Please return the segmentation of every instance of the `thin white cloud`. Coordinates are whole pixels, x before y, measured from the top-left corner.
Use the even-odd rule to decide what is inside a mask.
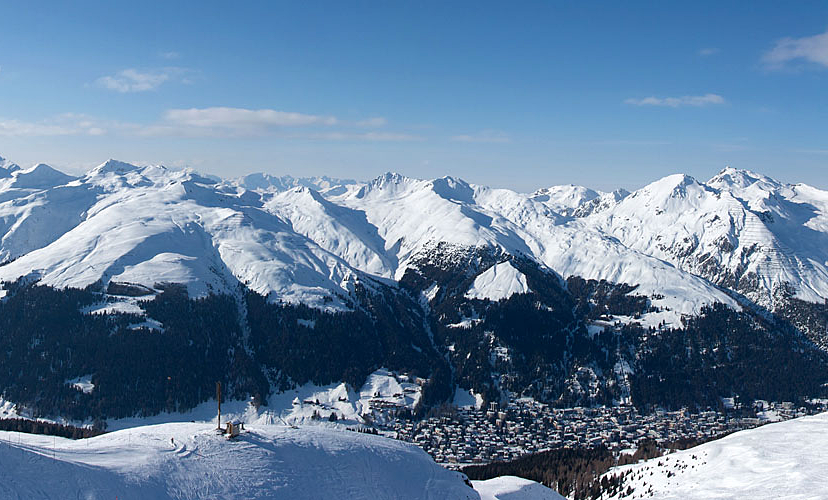
[[[828,155],[828,149],[797,149],[792,151],[796,153],[807,154]]]
[[[352,133],[346,132],[327,132],[322,133],[299,135],[293,135],[292,138],[298,138],[318,140],[339,141],[357,141],[380,142],[398,142],[419,141],[424,139],[419,136],[401,133],[383,132]]]
[[[34,122],[0,118],[0,136],[10,137],[59,136],[82,135],[99,136],[107,133],[106,124],[101,123],[85,115],[67,113],[44,120]]]
[[[746,144],[740,143],[721,143],[717,144],[712,144],[713,149],[723,152],[738,152],[751,150],[753,148],[751,146]]]
[[[509,136],[501,132],[487,130],[472,134],[461,134],[450,137],[450,140],[454,142],[477,143],[508,143],[512,141]]]
[[[97,135],[112,134],[131,136],[213,138],[230,138],[271,136],[292,139],[346,141],[409,141],[422,140],[422,137],[404,133],[372,131],[358,131],[358,122],[344,122],[333,116],[317,115],[267,109],[254,109],[224,107],[169,109],[156,122],[147,124],[103,120],[81,114],[67,113],[39,121],[29,121],[0,118],[0,136],[30,136]],[[378,125],[379,121],[373,118],[365,121]]]
[[[704,95],[698,96],[664,97],[656,97],[652,96],[643,98],[630,98],[625,100],[624,103],[639,106],[656,106],[677,108],[680,107],[700,107],[710,105],[725,103],[725,99],[721,95],[709,93]]]
[[[142,71],[132,68],[122,70],[114,75],[101,77],[96,80],[97,85],[104,88],[122,93],[151,91],[156,89],[166,82],[171,80],[178,79],[184,83],[189,81],[181,77],[187,71],[182,68],[169,67],[156,70]]]
[[[263,135],[274,129],[313,126],[335,126],[338,122],[337,117],[316,115],[270,109],[253,109],[226,107],[210,107],[207,108],[171,109],[165,112],[161,123],[148,128],[147,132],[151,135],[164,135],[168,134],[220,136],[250,136]]]
[[[791,62],[802,61],[828,67],[828,30],[824,33],[804,38],[784,38],[776,42],[775,46],[763,56],[763,61],[768,69],[785,69]]]
[[[612,140],[598,141],[592,144],[604,146],[652,146],[669,145],[673,142],[662,140],[646,140],[628,139],[616,139]]]
[[[698,53],[700,56],[705,56],[703,57],[714,55],[720,52],[720,48],[709,47],[708,48],[704,48],[699,50]]]
[[[180,53],[179,53],[175,51],[166,51],[168,52],[163,52],[159,53],[159,56],[164,59],[171,60],[180,58]]]
[[[373,117],[358,121],[357,120],[356,125],[362,127],[381,127],[387,125],[387,120],[383,117]]]

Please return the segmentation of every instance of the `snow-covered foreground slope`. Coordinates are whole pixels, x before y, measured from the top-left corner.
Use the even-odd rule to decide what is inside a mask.
[[[77,441],[47,436],[0,432],[0,499],[60,499],[71,498],[94,499],[250,499],[254,498],[289,499],[478,499],[478,494],[465,484],[461,474],[441,468],[424,452],[415,446],[376,436],[314,427],[254,426],[234,440],[229,441],[215,433],[210,424],[177,423],[132,428]]]
[[[632,487],[634,492],[630,496],[621,495],[613,498],[647,498],[685,500],[723,498],[756,499],[823,499],[828,492],[828,412],[738,432],[727,437],[686,450],[633,465],[611,469],[609,475],[630,471],[621,490]]]
[[[565,498],[554,491],[534,481],[512,476],[504,476],[486,480],[472,481],[474,487],[478,492],[482,500],[562,500]]]

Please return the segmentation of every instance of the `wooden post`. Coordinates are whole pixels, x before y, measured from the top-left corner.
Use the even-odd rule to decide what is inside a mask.
[[[218,404],[218,413],[217,426],[217,430],[221,430],[221,395],[222,397],[221,390],[221,383],[217,381],[216,384],[216,396]]]

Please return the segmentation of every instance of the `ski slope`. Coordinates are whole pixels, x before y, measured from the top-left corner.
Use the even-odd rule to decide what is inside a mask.
[[[670,500],[684,500],[726,498],[759,500],[783,499],[798,500],[827,498],[828,489],[828,412],[816,416],[802,417],[735,433],[719,440],[637,464],[614,468],[607,475],[630,471],[630,476],[625,480],[622,490],[632,487],[633,491],[630,496],[619,495],[609,498],[648,498]]]
[[[217,435],[210,424],[170,423],[121,430],[88,439],[76,440],[0,431],[0,498],[7,499],[168,499],[312,499],[331,498],[379,500],[386,499],[476,499],[480,496],[465,483],[462,475],[442,468],[417,447],[382,437],[315,427],[253,426],[232,441]]]

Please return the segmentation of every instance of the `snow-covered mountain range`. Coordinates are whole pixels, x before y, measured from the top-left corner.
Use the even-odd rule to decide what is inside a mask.
[[[774,290],[788,283],[798,298],[817,303],[828,297],[828,192],[802,184],[787,185],[748,171],[727,168],[705,183],[684,175],[670,175],[633,192],[601,193],[578,186],[556,186],[527,194],[475,185],[450,177],[422,181],[390,173],[365,183],[324,178],[302,179],[255,174],[226,181],[158,166],[140,167],[111,160],[80,177],[68,176],[42,163],[24,170],[4,160],[0,172],[0,260],[0,279],[8,281],[27,275],[54,286],[83,287],[99,281],[132,283],[152,287],[161,282],[185,283],[192,295],[235,290],[238,281],[281,301],[331,307],[347,307],[337,298],[363,276],[398,281],[412,262],[440,242],[465,247],[495,247],[507,253],[529,257],[563,277],[577,276],[639,286],[639,293],[655,297],[654,305],[690,315],[706,302],[736,303],[720,287],[730,288],[765,306],[773,306]],[[520,276],[513,276],[507,288],[521,289]]]
[[[801,184],[787,185],[748,171],[726,169],[704,183],[683,175],[670,175],[636,191],[603,193],[579,186],[553,186],[528,194],[476,185],[452,177],[424,180],[389,173],[367,182],[322,178],[299,179],[258,174],[227,180],[160,166],[140,166],[109,160],[79,178],[42,164],[25,169],[0,159],[0,289],[6,367],[0,374],[4,398],[83,419],[103,412],[113,416],[190,408],[210,397],[205,379],[221,369],[234,397],[266,396],[305,384],[363,387],[369,375],[385,368],[422,388],[417,405],[437,405],[452,399],[458,389],[479,404],[517,393],[560,404],[712,405],[721,397],[793,398],[818,395],[828,359],[828,192]],[[173,371],[182,377],[169,398],[158,395],[153,386]],[[124,397],[124,386],[141,379],[142,402]],[[774,380],[763,379],[759,359],[778,372]],[[130,365],[139,351],[158,365]],[[32,387],[28,382],[34,373],[53,388]],[[674,344],[693,339],[677,361]],[[108,362],[115,350],[123,359],[123,369]],[[80,397],[74,391],[80,379],[88,382]]]

